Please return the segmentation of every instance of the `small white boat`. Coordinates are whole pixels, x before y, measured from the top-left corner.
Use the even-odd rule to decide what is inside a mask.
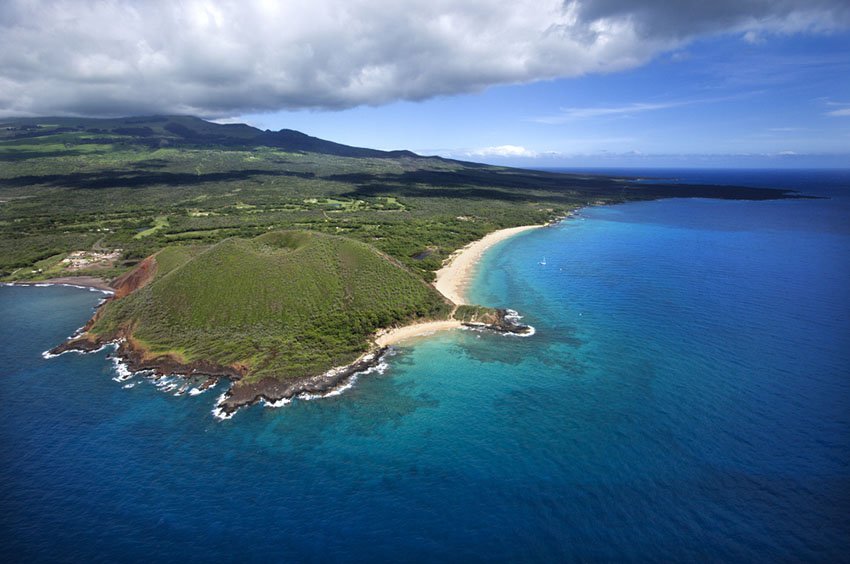
[[[541,265],[545,266],[547,264],[545,256],[544,256],[542,260],[538,263]]]

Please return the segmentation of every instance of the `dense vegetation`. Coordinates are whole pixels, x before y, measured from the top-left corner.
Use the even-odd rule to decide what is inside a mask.
[[[128,334],[153,356],[169,355],[184,363],[201,360],[225,366],[240,366],[247,370],[246,383],[266,377],[297,377],[315,374],[354,361],[368,346],[370,337],[377,329],[425,318],[447,318],[453,307],[431,286],[409,270],[365,244],[347,238],[302,231],[270,232],[253,239],[229,238],[206,249],[195,247],[169,247],[156,255],[157,268],[154,280],[126,297],[106,304],[90,333],[107,339]]]
[[[292,131],[269,132],[242,125],[220,125],[189,117],[153,117],[105,120],[54,118],[0,120],[0,279],[35,279],[68,274],[64,259],[71,251],[121,249],[121,258],[112,268],[73,272],[115,277],[146,256],[170,245],[212,244],[234,236],[253,237],[273,229],[294,228],[346,235],[374,245],[427,280],[453,250],[497,228],[547,221],[583,204],[682,195],[765,198],[778,195],[767,191],[652,184],[587,175],[567,175],[494,167],[435,158],[422,158],[405,151],[387,152],[343,146]]]

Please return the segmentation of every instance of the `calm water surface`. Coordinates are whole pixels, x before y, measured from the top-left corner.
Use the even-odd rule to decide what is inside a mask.
[[[462,331],[437,335],[398,349],[385,374],[366,376],[343,395],[318,401],[296,401],[283,409],[250,408],[223,423],[209,413],[222,387],[196,397],[173,397],[142,378],[117,383],[107,352],[42,359],[41,354],[86,321],[101,294],[70,288],[0,288],[0,445],[0,554],[4,561],[59,560],[445,560],[549,561],[554,560],[845,560],[850,549],[850,294],[850,176],[847,172],[654,171],[689,181],[791,187],[832,199],[767,202],[674,200],[585,209],[576,220],[521,235],[486,256],[472,292],[479,303],[517,308],[538,331],[528,339]]]

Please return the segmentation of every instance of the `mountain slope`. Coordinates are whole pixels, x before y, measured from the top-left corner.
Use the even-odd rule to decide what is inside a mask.
[[[303,231],[273,232],[250,240],[235,238],[227,239],[198,254],[166,249],[157,255],[164,268],[158,269],[153,280],[127,296],[104,305],[89,333],[102,342],[123,336],[148,358],[165,357],[182,364],[202,362],[235,369],[247,384],[266,377],[284,380],[317,374],[336,366],[349,364],[367,349],[370,337],[377,329],[422,318],[445,318],[452,309],[439,293],[412,273],[366,244],[344,238]]]
[[[277,132],[266,131],[244,124],[220,124],[209,122],[193,116],[147,116],[108,119],[56,117],[24,118],[8,118],[0,121],[0,127],[16,127],[13,134],[5,136],[11,139],[28,139],[63,133],[70,134],[81,133],[130,137],[145,141],[150,146],[176,145],[190,147],[218,146],[232,148],[272,147],[292,152],[308,152],[345,157],[366,158],[383,158],[416,157],[415,153],[408,151],[385,151],[350,146],[321,139],[290,129],[283,129]]]

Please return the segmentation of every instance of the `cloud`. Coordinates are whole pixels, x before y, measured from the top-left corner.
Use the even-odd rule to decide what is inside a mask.
[[[670,102],[668,103],[633,103],[620,106],[606,107],[580,107],[564,108],[558,115],[540,117],[532,120],[539,123],[552,124],[558,124],[573,120],[608,116],[627,115],[644,112],[667,109],[689,104],[689,102]]]
[[[850,101],[839,101],[831,100],[828,98],[820,98],[818,100],[828,107],[833,107],[838,109],[831,110],[824,113],[824,115],[834,117],[850,117]]]
[[[482,157],[519,157],[534,158],[538,156],[538,153],[521,146],[511,145],[502,145],[482,148],[467,152],[467,156]]]
[[[787,34],[810,31],[816,32],[833,30],[847,25],[850,18],[850,7],[842,0],[731,0],[678,0],[674,3],[667,0],[594,0],[580,3],[580,17],[587,20],[599,18],[630,18],[639,34],[646,37],[660,37],[685,39],[703,34],[722,32],[737,32],[745,35],[751,31],[750,38],[757,37],[759,32]]]
[[[98,2],[79,0],[6,0],[0,3],[0,115],[57,114],[104,115],[155,113],[193,113],[209,117],[226,117],[252,112],[310,108],[339,109],[479,91],[493,85],[522,83],[593,73],[615,72],[641,65],[660,53],[677,49],[698,35],[720,33],[763,34],[829,31],[850,25],[850,10],[844,0],[684,0],[675,3],[659,0],[469,0],[461,3],[451,0],[314,0],[307,2],[260,0],[145,0],[114,0]]]
[[[746,42],[755,45],[757,45],[765,43],[765,38],[758,32],[754,30],[749,30],[744,33],[743,38]]]
[[[578,107],[564,108],[556,115],[534,118],[530,121],[547,124],[560,124],[574,120],[613,116],[633,115],[639,113],[662,110],[679,107],[710,103],[715,103],[736,100],[761,93],[757,91],[752,91],[730,96],[684,100],[654,103],[637,102],[618,106],[600,107]]]

